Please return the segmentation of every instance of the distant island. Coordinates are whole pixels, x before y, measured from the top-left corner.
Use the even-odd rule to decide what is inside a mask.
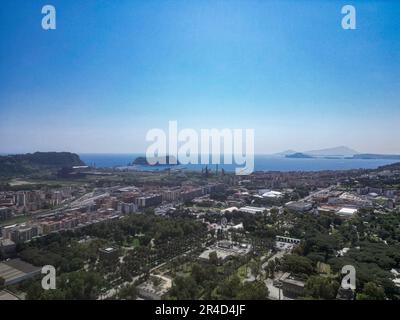
[[[273,154],[273,156],[280,156],[280,157],[288,155],[295,154],[297,151],[289,149],[290,150],[286,150],[278,153]]]
[[[354,159],[381,159],[396,160],[400,160],[400,155],[396,155],[380,154],[358,154],[351,157]]]
[[[311,156],[303,153],[297,152],[298,153],[290,154],[285,155],[286,158],[297,158],[295,159],[304,158],[314,158]]]
[[[358,152],[348,147],[344,146],[338,146],[336,147],[328,148],[315,150],[303,151],[296,151],[291,149],[281,152],[273,154],[276,156],[285,156],[296,157],[305,158],[309,158],[306,156],[315,157],[323,157],[336,158],[351,157],[354,155],[359,154]]]
[[[381,160],[400,160],[400,155],[388,154],[361,153],[354,150],[345,146],[340,146],[338,147],[330,148],[300,152],[295,151],[291,150],[287,150],[279,153],[276,153],[275,156],[283,156],[287,158],[302,158],[337,159],[363,159],[374,160],[372,159]]]
[[[65,167],[84,166],[85,164],[76,153],[64,152],[36,152],[34,153],[0,156],[0,176],[11,176],[21,174],[29,174],[44,168],[57,169]]]
[[[342,156],[340,157],[349,156],[353,156],[359,153],[357,151],[346,146],[337,146],[339,147],[327,148],[323,149],[306,151],[304,152],[305,154],[317,157],[330,157],[335,156],[333,157]]]
[[[180,164],[174,156],[166,156],[166,162],[165,164],[161,164],[158,162],[152,166],[163,166],[178,165]],[[153,165],[149,163],[146,157],[142,156],[138,157],[132,162],[132,165]]]

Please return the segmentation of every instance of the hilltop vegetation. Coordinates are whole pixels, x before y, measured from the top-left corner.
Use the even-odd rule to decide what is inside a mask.
[[[84,165],[84,163],[77,154],[66,152],[37,152],[33,153],[13,155],[0,156],[0,176],[9,177],[16,175],[24,175],[32,173],[44,168],[58,168],[76,166]]]

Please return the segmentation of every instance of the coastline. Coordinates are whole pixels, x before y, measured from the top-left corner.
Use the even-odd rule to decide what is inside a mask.
[[[399,162],[398,160],[388,159],[364,159],[334,158],[330,159],[326,158],[289,158],[267,155],[254,155],[255,167],[254,171],[280,171],[284,172],[297,171],[314,171],[337,170],[368,169],[375,169],[381,166]],[[200,171],[206,167],[211,170],[216,170],[216,164],[195,164],[164,166],[152,166],[140,165],[128,166],[137,156],[143,156],[143,154],[87,154],[83,153],[78,156],[88,165],[107,168],[117,168],[141,171],[162,171],[169,168],[172,170],[181,170]],[[233,164],[218,164],[218,170],[223,169],[228,172],[234,171],[237,166]]]

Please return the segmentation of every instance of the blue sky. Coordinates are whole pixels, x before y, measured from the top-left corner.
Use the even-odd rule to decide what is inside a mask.
[[[41,1],[6,0],[1,2],[0,24],[0,152],[62,151],[81,152],[144,152],[146,147],[145,134],[151,128],[167,128],[169,120],[177,120],[179,128],[255,128],[256,153],[272,153],[287,149],[306,150],[345,144],[361,152],[400,153],[400,1],[261,1],[249,0],[203,1],[135,0]],[[41,27],[41,7],[46,4],[53,4],[57,11],[57,30],[44,31]],[[353,4],[357,11],[357,30],[341,29],[341,7],[346,4]]]

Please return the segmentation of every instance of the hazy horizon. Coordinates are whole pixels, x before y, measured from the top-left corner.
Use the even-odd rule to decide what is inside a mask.
[[[95,154],[102,155],[143,155],[147,152],[145,151],[119,152],[91,152],[87,151],[79,152],[71,150],[52,150],[36,150],[16,152],[4,151],[0,150],[0,155],[5,155],[22,154],[38,152],[67,152],[79,154],[85,155],[83,154],[91,155],[89,154],[97,155]],[[339,146],[308,150],[298,150],[294,148],[291,148],[274,152],[268,153],[255,153],[256,156],[270,155],[272,156],[280,154],[287,151],[291,151],[301,153],[305,153],[313,151],[318,151],[326,149],[332,149],[338,147],[345,147],[354,150],[358,154],[380,154],[382,153],[372,152],[373,151],[367,152],[361,152],[350,147],[341,145]],[[397,153],[389,153],[395,155]],[[388,152],[384,154],[389,154]]]
[[[179,1],[133,1],[103,2],[92,0],[81,2],[52,0],[57,12],[57,29],[45,31],[41,27],[41,1],[5,0],[0,11],[0,152],[5,153],[22,153],[40,151],[67,151],[77,153],[108,153],[117,154],[144,153],[148,144],[145,140],[146,131],[155,128],[167,129],[169,120],[177,120],[179,129],[226,128],[253,128],[255,132],[255,154],[272,154],[291,149],[300,152],[345,145],[361,153],[400,154],[400,19],[400,3],[396,1],[373,2],[351,1],[357,12],[357,30],[342,30],[341,25],[343,1],[244,1],[238,0],[189,2]]]

